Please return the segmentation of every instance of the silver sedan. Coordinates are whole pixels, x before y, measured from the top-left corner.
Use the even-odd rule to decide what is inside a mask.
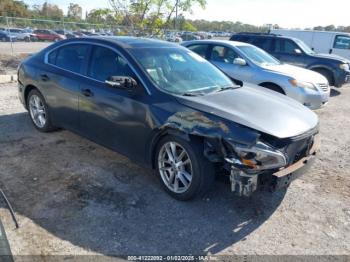
[[[188,41],[181,44],[188,48],[214,64],[229,76],[239,81],[252,83],[260,86],[286,95],[298,101],[311,109],[318,109],[329,101],[330,89],[327,79],[320,74],[310,70],[282,63],[261,49],[249,44],[239,42],[219,40],[206,40],[204,41]]]

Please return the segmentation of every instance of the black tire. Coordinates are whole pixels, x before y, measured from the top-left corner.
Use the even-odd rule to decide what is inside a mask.
[[[203,155],[204,149],[204,144],[198,139],[191,139],[190,142],[176,136],[168,135],[160,140],[157,146],[155,158],[155,163],[156,171],[158,175],[160,181],[163,187],[168,194],[174,198],[181,201],[185,201],[190,200],[198,196],[203,196],[209,191],[215,180],[215,172],[214,165]],[[189,159],[192,163],[192,180],[188,188],[185,192],[180,193],[176,193],[169,189],[163,180],[160,173],[158,161],[159,154],[162,147],[169,142],[174,142],[180,145],[187,151]]]
[[[29,115],[32,122],[35,128],[41,132],[51,132],[57,130],[57,128],[53,126],[51,120],[49,110],[49,108],[43,96],[37,89],[34,89],[29,92],[29,93],[26,100],[27,102],[27,106]],[[38,96],[40,99],[44,107],[45,111],[45,124],[41,127],[36,124],[31,113],[30,104],[31,97],[35,95]]]
[[[322,75],[327,79],[330,86],[334,86],[335,84],[334,78],[332,72],[328,71],[330,70],[319,68],[314,69],[312,70],[314,71],[321,74]]]
[[[285,93],[283,89],[279,86],[271,83],[267,83],[265,84],[261,84],[261,86],[273,91],[277,92],[281,94],[285,95]]]

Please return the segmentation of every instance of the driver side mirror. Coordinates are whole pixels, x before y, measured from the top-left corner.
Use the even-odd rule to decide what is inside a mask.
[[[233,62],[233,64],[241,66],[246,66],[247,64],[247,63],[244,59],[240,58],[235,58]]]
[[[111,76],[104,82],[108,85],[112,87],[123,89],[126,89],[131,91],[135,89],[138,85],[136,80],[131,77],[123,76]]]
[[[295,53],[299,55],[303,53],[302,52],[300,49],[295,49],[295,51],[294,49]]]

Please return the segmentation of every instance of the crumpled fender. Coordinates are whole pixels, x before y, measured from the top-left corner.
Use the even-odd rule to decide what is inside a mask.
[[[214,115],[186,108],[185,111],[179,111],[174,113],[167,117],[163,124],[158,127],[156,132],[152,138],[149,147],[150,151],[149,155],[153,157],[157,143],[162,136],[169,134],[178,136],[189,141],[195,137],[203,138],[207,142],[209,143],[219,156],[224,157],[224,151],[222,144],[222,140],[230,141],[242,144],[251,145],[255,144],[260,135],[260,133],[252,129],[235,123]],[[214,160],[212,158],[208,160]]]

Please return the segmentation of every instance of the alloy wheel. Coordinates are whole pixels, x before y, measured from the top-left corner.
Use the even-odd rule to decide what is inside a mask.
[[[163,144],[159,151],[158,160],[158,167],[160,175],[164,183],[168,189],[175,193],[183,193],[187,191],[191,185],[193,172],[192,167],[192,163],[188,153],[181,145],[175,142],[168,142]]]
[[[47,116],[46,113],[44,104],[40,97],[34,94],[30,97],[29,104],[29,109],[31,117],[35,125],[39,128],[43,128],[45,125],[47,120],[46,117]]]

